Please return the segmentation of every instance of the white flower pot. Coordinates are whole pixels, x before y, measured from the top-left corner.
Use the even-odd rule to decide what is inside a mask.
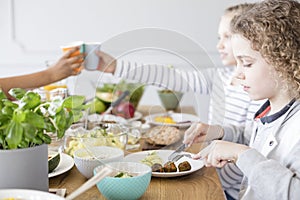
[[[48,148],[46,144],[38,146],[29,148],[22,149],[8,150],[0,150],[0,189],[14,188],[19,189],[33,189],[37,190],[48,191],[49,187],[48,174]]]

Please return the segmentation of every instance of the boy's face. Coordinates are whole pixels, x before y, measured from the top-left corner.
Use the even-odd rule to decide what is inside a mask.
[[[231,43],[230,20],[231,22],[233,15],[234,14],[225,14],[221,19],[218,30],[218,37],[219,41],[217,45],[217,48],[220,54],[220,57],[224,66],[235,66],[236,64],[236,62],[233,55]]]
[[[277,74],[272,66],[266,62],[259,52],[252,49],[250,45],[250,41],[246,39],[242,36],[235,33],[232,38],[232,44],[233,52],[237,62],[237,69],[236,78],[240,79],[241,84],[243,88],[249,95],[252,100],[270,99],[278,97],[280,88],[279,87],[281,81],[280,80]]]

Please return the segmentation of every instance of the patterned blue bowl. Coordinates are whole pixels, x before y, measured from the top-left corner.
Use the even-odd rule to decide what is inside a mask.
[[[115,169],[116,174],[120,172],[127,172],[134,177],[119,178],[113,177],[107,177],[98,183],[97,182],[97,187],[101,193],[106,199],[111,200],[133,200],[138,199],[144,194],[148,187],[151,179],[152,172],[150,167],[144,164],[135,162],[112,162],[105,165]],[[104,167],[103,165],[94,168],[94,175]]]

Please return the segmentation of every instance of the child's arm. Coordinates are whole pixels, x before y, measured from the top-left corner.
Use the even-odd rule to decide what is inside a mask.
[[[100,51],[96,52],[100,59],[98,66],[98,70],[109,73],[113,73],[115,76],[123,78],[153,85],[177,91],[186,92],[190,91],[197,92],[203,94],[209,94],[213,83],[213,79],[216,75],[216,71],[212,69],[209,70],[205,69],[193,69],[192,71],[176,69],[172,67],[162,65],[152,64],[140,64],[121,61],[117,61],[110,55]]]
[[[21,88],[28,89],[40,87],[66,78],[72,75],[77,75],[81,71],[75,70],[81,67],[82,61],[82,55],[71,57],[70,56],[73,52],[77,50],[75,47],[74,49],[70,50],[63,55],[54,65],[42,71],[30,74],[23,75],[4,78],[0,78],[0,86],[3,91],[7,94],[11,88]]]

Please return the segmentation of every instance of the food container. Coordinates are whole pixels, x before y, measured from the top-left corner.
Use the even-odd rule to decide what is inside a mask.
[[[64,151],[68,154],[72,156],[76,150],[83,148],[90,148],[96,146],[106,146],[115,147],[120,149],[125,150],[127,142],[127,129],[121,125],[113,123],[94,123],[90,130],[85,129],[83,124],[76,124],[70,127],[69,131],[66,131],[64,144]]]
[[[175,110],[178,106],[182,98],[183,94],[183,93],[175,91],[169,90],[159,90],[158,93],[158,95],[163,106],[166,110]]]
[[[74,161],[76,166],[80,173],[86,177],[86,178],[90,178],[93,176],[93,172],[94,168],[100,165],[111,162],[117,161],[121,161],[124,157],[124,152],[120,149],[115,147],[103,146],[97,146],[93,147],[89,147],[88,149],[84,148],[79,149],[74,152]]]
[[[130,82],[123,80],[121,80],[117,83],[104,83],[96,89],[96,94],[97,98],[107,104],[109,104],[114,101],[118,98],[122,92],[129,91],[130,93],[125,99],[124,101],[128,101],[129,102],[133,105],[136,110],[144,92],[144,85],[141,83],[134,82]]]
[[[106,177],[98,183],[97,182],[97,187],[101,193],[106,199],[113,200],[129,200],[138,199],[144,194],[148,187],[151,179],[152,172],[150,167],[144,164],[136,162],[113,162],[105,165],[115,171],[115,174],[111,177]],[[94,173],[95,174],[101,170],[105,166],[102,165],[95,168]],[[121,174],[125,174],[129,174],[119,178],[113,176]]]

